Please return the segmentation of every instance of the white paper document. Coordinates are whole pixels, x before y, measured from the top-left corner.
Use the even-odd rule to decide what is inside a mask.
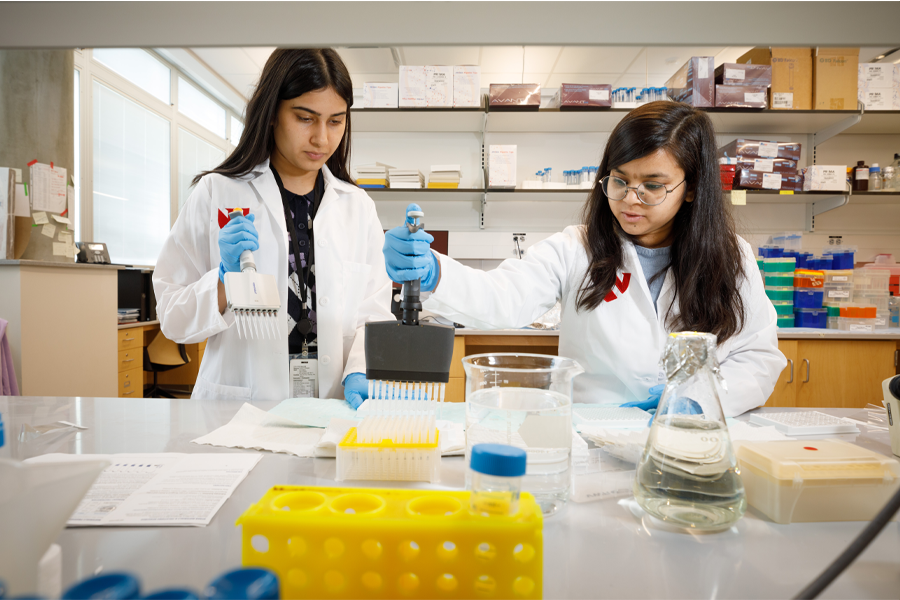
[[[489,187],[515,187],[517,179],[516,170],[517,145],[489,145]]]
[[[237,487],[261,459],[261,455],[246,453],[187,454],[177,453],[152,453],[142,454],[82,455],[50,454],[31,459],[32,462],[78,461],[104,459],[112,462],[100,475],[68,521],[67,526],[206,526]]]
[[[31,216],[31,210],[25,186],[26,185],[20,183],[16,184],[15,193],[15,216],[27,218]]]
[[[30,176],[31,183],[30,187],[31,201],[33,210],[61,213],[67,210],[67,172],[65,168],[40,163],[36,163],[31,167]]]

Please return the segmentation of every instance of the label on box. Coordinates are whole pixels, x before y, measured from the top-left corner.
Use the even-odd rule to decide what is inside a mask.
[[[609,101],[609,90],[604,89],[598,90],[591,89],[589,92],[589,100],[598,101]]]
[[[697,75],[698,79],[709,79],[709,62],[704,56],[698,59],[699,66],[698,67],[698,73]]]
[[[874,328],[870,325],[856,324],[852,324],[848,327],[850,332],[872,332]]]
[[[778,155],[778,142],[760,142],[759,144],[758,155],[763,158],[776,158]]]
[[[793,93],[777,93],[773,92],[772,97],[772,107],[780,109],[793,109]]]
[[[849,276],[833,276],[831,281],[838,282],[846,282],[849,280]]]
[[[737,79],[741,80],[745,79],[745,71],[742,69],[731,69],[727,68],[723,71],[725,72],[724,79]]]
[[[762,189],[770,189],[779,190],[781,187],[782,177],[780,173],[763,173]]]
[[[753,170],[765,172],[774,172],[774,159],[754,159],[753,164],[754,162]]]
[[[848,298],[849,300],[850,295],[850,291],[840,290],[829,290],[828,295],[829,298]]]
[[[753,93],[745,92],[744,97],[746,103],[766,103],[766,93]]]
[[[894,65],[886,63],[864,63],[859,65],[859,78],[860,88],[864,83],[868,88],[877,87],[884,87],[888,88],[892,87],[893,69]]]

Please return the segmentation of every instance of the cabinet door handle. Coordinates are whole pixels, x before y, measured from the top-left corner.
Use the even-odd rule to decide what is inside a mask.
[[[794,379],[794,365],[793,360],[788,358],[787,360],[788,360],[790,368],[790,378],[788,382],[787,381],[788,384],[793,383]]]
[[[136,359],[126,359],[128,360],[124,360],[121,362],[132,362]]]
[[[806,365],[806,377],[803,383],[808,383],[810,380],[810,363],[808,359],[803,359],[803,361]]]
[[[135,393],[134,392],[134,390],[131,391],[122,393],[124,394],[122,395],[127,395]]]
[[[895,349],[894,358],[894,364],[895,368],[900,368],[900,349],[896,350]]]
[[[124,338],[123,341],[133,341],[137,338],[135,338],[131,337],[133,338]]]

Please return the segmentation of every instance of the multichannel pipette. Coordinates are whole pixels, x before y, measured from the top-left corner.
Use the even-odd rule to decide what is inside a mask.
[[[274,275],[257,273],[252,251],[246,250],[240,254],[240,273],[228,272],[224,274],[224,283],[228,308],[232,309],[239,337],[249,339],[281,339],[281,333],[278,320],[281,303],[276,279]],[[229,213],[229,220],[244,215],[239,208]]]

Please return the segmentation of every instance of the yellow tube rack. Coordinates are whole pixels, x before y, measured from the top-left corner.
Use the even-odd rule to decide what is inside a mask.
[[[469,512],[469,491],[444,491],[276,486],[240,517],[235,525],[242,526],[242,562],[245,567],[267,567],[279,576],[282,598],[542,598],[542,514],[532,495],[522,493],[518,513],[512,517],[480,516]]]

